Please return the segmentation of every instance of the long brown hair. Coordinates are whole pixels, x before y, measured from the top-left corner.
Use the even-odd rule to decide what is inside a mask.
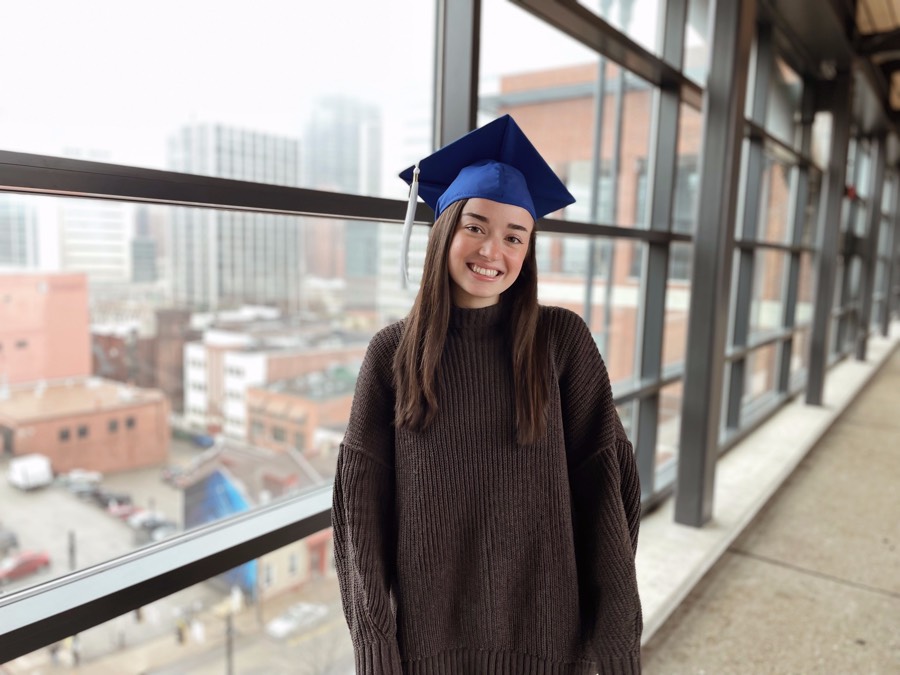
[[[396,427],[422,431],[431,425],[439,409],[438,375],[452,306],[451,283],[448,267],[449,250],[466,200],[460,200],[448,206],[435,222],[428,243],[421,286],[411,310],[406,319],[403,333],[394,358],[394,381],[396,392],[395,421]],[[540,334],[537,294],[537,267],[535,249],[536,227],[532,232],[527,253],[518,278],[499,300],[510,308],[510,321],[506,323],[506,337],[512,353],[511,365],[514,378],[517,439],[520,444],[534,443],[545,434],[547,423],[546,406],[550,380],[545,336]]]

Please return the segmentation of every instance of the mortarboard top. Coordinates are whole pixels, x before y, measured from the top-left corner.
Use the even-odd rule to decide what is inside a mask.
[[[528,211],[535,220],[575,202],[574,198],[511,117],[505,115],[443,147],[419,162],[418,194],[435,212],[435,218],[449,205],[461,199],[478,197],[522,207]],[[399,175],[410,185],[414,179],[414,167],[410,167]]]
[[[511,117],[507,114],[445,146],[401,173],[400,177],[411,186],[401,246],[400,269],[401,288],[406,288],[408,281],[407,259],[416,200],[419,195],[435,212],[436,218],[451,204],[462,199],[481,198],[525,208],[535,220],[575,202],[574,198]]]

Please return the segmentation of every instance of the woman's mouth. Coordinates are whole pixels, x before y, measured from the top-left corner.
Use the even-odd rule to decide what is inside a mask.
[[[501,272],[492,269],[484,268],[472,263],[468,264],[468,266],[471,271],[480,276],[486,277],[492,279],[500,276]]]

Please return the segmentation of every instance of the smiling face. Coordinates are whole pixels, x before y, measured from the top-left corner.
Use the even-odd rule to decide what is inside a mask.
[[[457,223],[448,254],[448,264],[453,302],[457,307],[476,308],[486,307],[497,303],[501,294],[512,286],[518,277],[527,254],[534,223],[529,213],[523,208],[480,198],[473,198],[468,200]]]

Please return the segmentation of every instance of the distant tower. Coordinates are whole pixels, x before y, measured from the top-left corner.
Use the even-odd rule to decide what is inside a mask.
[[[301,308],[303,268],[301,221],[297,218],[267,214],[176,208],[171,223],[169,260],[172,273],[173,292],[175,303],[186,307],[213,308],[251,303],[277,306],[288,311]],[[173,171],[286,186],[299,186],[300,146],[298,139],[271,135],[217,124],[191,124],[181,128],[169,141],[168,165]]]
[[[21,268],[36,268],[39,264],[39,244],[36,207],[27,198],[11,194],[0,194],[0,267]]]
[[[379,195],[382,145],[381,115],[378,108],[348,96],[334,95],[317,100],[304,131],[304,186],[317,189],[374,196]],[[311,240],[307,264],[310,274],[327,277],[342,276],[347,285],[345,300],[348,309],[374,309],[378,259],[378,226],[373,223],[322,221],[308,229]]]

